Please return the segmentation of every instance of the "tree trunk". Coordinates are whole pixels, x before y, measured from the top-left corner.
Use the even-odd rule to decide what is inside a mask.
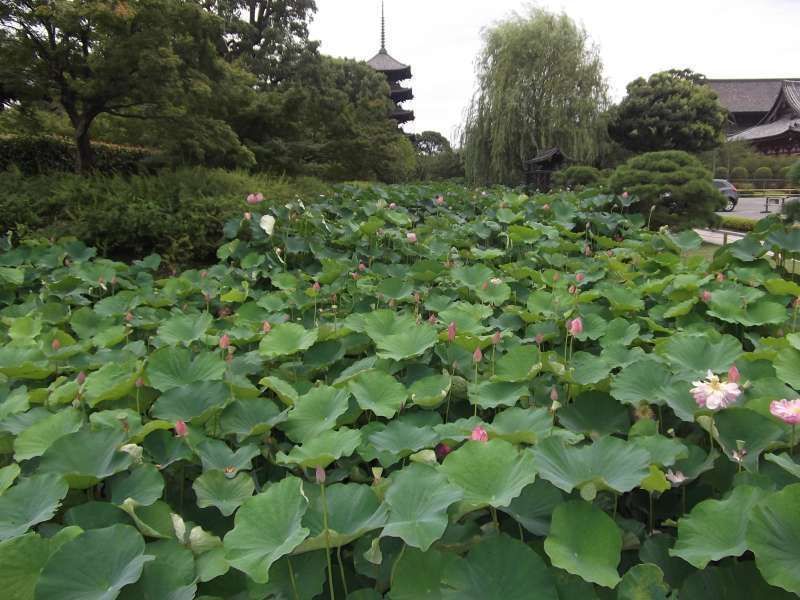
[[[76,137],[77,152],[76,169],[79,174],[86,174],[91,172],[94,166],[94,157],[91,146],[90,139],[90,133],[91,119],[81,119],[76,126],[75,138]]]

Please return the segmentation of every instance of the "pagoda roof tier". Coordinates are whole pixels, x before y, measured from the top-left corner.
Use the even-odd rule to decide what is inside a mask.
[[[413,111],[401,109],[397,109],[391,112],[391,117],[396,121],[401,124],[409,121],[413,121],[415,117]]]
[[[399,62],[388,54],[385,49],[381,49],[376,55],[367,61],[367,64],[376,70],[382,72],[392,81],[399,81],[411,78],[411,70],[410,66]]]
[[[392,86],[390,92],[391,97],[393,101],[397,103],[413,99],[413,92],[411,88],[407,88],[399,86]]]

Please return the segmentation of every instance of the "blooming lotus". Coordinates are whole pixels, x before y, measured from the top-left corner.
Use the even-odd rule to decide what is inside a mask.
[[[397,205],[395,205],[397,204],[393,202],[389,204],[389,208],[391,209],[395,209]]]
[[[270,325],[269,321],[264,320],[262,324],[262,333],[266,334],[270,332],[272,328],[271,323]]]
[[[575,336],[581,334],[583,331],[583,325],[581,317],[577,317],[568,323],[568,330],[570,335]]]
[[[470,437],[471,441],[488,442],[488,434],[486,430],[482,426],[478,425],[472,431]]]
[[[441,195],[439,195],[435,197],[435,204],[439,206],[441,206],[445,204],[445,201],[443,196]]]
[[[276,222],[275,216],[269,215],[265,215],[260,218],[259,225],[261,228],[267,235],[272,236]]]
[[[493,285],[498,285],[502,284],[502,279],[495,277],[490,279],[490,283]]]
[[[411,243],[416,243],[417,241],[417,237],[415,233],[411,232],[407,233],[406,237],[408,242]]]
[[[788,400],[784,399],[771,402],[770,405],[770,413],[784,422],[794,426],[800,423],[800,398],[792,400]]]
[[[670,469],[666,472],[666,477],[674,486],[678,486],[685,482],[687,478],[682,472],[678,470],[674,472]]]
[[[722,382],[719,377],[709,370],[705,380],[692,382],[694,386],[690,391],[698,405],[706,408],[712,411],[727,407],[734,403],[741,393],[738,383],[728,381]]]

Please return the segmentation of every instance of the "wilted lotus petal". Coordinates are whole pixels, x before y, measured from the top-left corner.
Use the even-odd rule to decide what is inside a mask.
[[[271,215],[265,215],[261,217],[259,224],[261,228],[267,235],[272,236],[276,222],[276,218]]]

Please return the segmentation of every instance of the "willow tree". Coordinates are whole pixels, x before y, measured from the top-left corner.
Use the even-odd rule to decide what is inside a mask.
[[[549,147],[558,146],[573,159],[588,162],[597,158],[605,136],[603,114],[608,105],[607,88],[597,48],[591,43],[585,30],[564,14],[555,14],[532,7],[526,15],[515,14],[484,32],[484,46],[477,60],[478,87],[467,113],[463,142],[467,179],[476,184],[496,183],[517,184],[524,181],[524,161]]]

